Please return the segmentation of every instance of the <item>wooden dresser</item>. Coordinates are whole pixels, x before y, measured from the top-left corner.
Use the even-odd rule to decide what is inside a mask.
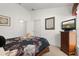
[[[67,31],[63,32],[62,30],[61,35],[61,50],[67,54],[70,55],[72,55],[76,53],[76,43],[77,45],[76,41],[77,35],[76,36],[76,31]]]

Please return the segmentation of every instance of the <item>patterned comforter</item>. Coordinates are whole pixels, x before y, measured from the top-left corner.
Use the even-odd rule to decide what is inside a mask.
[[[17,52],[16,56],[26,56],[24,55],[29,56],[33,56],[38,53],[40,52],[45,48],[49,46],[49,42],[44,38],[38,37],[32,37],[31,39],[27,40],[21,40],[19,39],[23,39],[18,37],[17,39],[19,40],[16,40],[16,38],[6,39],[8,40],[5,42],[9,42],[4,46],[5,51],[10,50],[8,51],[16,50],[17,48]]]

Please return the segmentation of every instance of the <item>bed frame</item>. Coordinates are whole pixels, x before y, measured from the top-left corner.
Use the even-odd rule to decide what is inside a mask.
[[[48,47],[44,49],[40,52],[35,55],[36,56],[41,56],[46,53],[49,52],[49,47]]]

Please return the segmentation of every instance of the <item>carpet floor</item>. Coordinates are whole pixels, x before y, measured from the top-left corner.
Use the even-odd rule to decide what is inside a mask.
[[[42,55],[45,56],[67,56],[67,54],[66,54],[57,47],[56,47],[52,45],[50,46],[49,47],[49,52],[48,52]]]

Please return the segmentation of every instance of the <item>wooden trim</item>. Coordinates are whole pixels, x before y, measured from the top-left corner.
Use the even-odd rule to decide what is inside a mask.
[[[37,56],[42,56],[44,53],[49,52],[49,47],[46,48],[40,52],[35,55]]]

